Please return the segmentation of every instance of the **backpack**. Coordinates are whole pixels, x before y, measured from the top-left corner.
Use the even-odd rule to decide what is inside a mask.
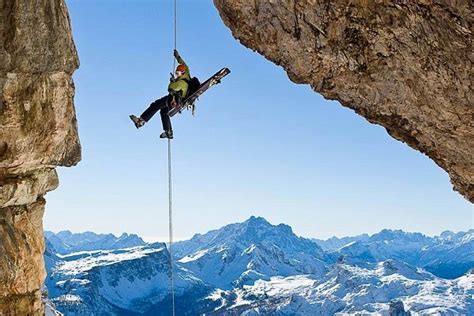
[[[188,83],[188,89],[186,98],[192,95],[194,93],[200,88],[201,84],[198,78],[197,77],[193,77],[191,80],[187,81]]]

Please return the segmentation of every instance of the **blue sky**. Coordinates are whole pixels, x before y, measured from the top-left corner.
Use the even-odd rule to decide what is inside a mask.
[[[273,223],[283,222],[291,225],[297,234],[309,237],[325,237],[377,232],[384,227],[437,234],[444,230],[466,230],[474,226],[472,205],[452,190],[447,174],[424,155],[391,138],[382,127],[370,124],[352,111],[313,92],[309,86],[292,84],[282,69],[241,45],[231,35],[220,19],[211,1],[178,0],[178,49],[191,68],[192,74],[204,79],[225,65],[233,71],[222,83],[203,95],[197,105],[196,118],[187,112],[172,119],[175,135],[173,146],[175,235],[178,240],[230,223],[244,220],[251,215],[263,216]],[[125,231],[159,239],[167,237],[167,142],[157,139],[162,127],[158,114],[142,130],[136,130],[129,121],[128,114],[140,114],[152,101],[165,94],[170,72],[173,64],[172,1],[134,0],[68,0],[74,37],[82,65],[75,74],[76,96],[75,100],[84,159],[75,168],[59,168],[60,188],[48,194],[44,229],[121,233]]]

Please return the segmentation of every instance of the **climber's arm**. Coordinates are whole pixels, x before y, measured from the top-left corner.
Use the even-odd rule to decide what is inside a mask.
[[[179,54],[177,50],[174,50],[174,56],[180,65],[181,64],[186,65],[187,67],[187,65],[180,55]]]

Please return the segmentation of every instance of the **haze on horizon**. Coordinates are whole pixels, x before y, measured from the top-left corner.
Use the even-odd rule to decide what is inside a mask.
[[[187,112],[173,119],[175,138],[173,144],[175,239],[186,239],[230,223],[243,221],[252,215],[265,217],[271,224],[286,223],[300,236],[320,238],[340,237],[365,233],[373,234],[385,228],[439,235],[443,230],[464,231],[474,227],[472,205],[452,189],[447,174],[427,157],[390,137],[382,127],[370,124],[361,117],[332,101],[325,100],[307,86],[292,84],[283,70],[238,43],[223,24],[211,2],[179,1],[178,49],[190,66],[192,74],[204,79],[223,66],[229,67],[233,73],[199,99],[195,119]],[[164,94],[172,65],[171,3],[155,1],[90,1],[68,0],[75,41],[82,65],[75,74],[76,96],[75,101],[83,153],[83,161],[76,167],[59,169],[61,187],[47,195],[45,230],[57,231],[68,229],[74,232],[88,231],[119,234],[124,231],[151,238],[167,237],[167,202],[166,143],[158,140],[161,124],[157,115],[144,129],[137,131],[128,119],[129,113],[139,114],[150,102]]]

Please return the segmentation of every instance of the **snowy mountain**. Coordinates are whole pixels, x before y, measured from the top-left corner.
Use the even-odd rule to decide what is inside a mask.
[[[132,314],[167,315],[170,306],[169,283],[170,270],[169,259],[169,254],[164,244],[159,247],[137,247],[117,250],[91,251],[78,252],[49,259],[48,276],[46,283],[51,300],[61,312],[68,314],[82,315],[105,314]],[[177,311],[183,314],[192,314],[193,310],[183,302],[189,301],[193,302],[209,293],[210,288],[188,271],[175,265],[175,288],[176,298],[180,300],[181,304]]]
[[[59,254],[65,254],[73,252],[99,250],[116,249],[133,247],[138,246],[142,246],[146,244],[141,238],[136,235],[123,233],[121,236],[117,237],[112,234],[97,234],[92,232],[76,233],[73,234],[69,231],[62,231],[56,234],[52,232],[46,231],[45,233],[45,237]]]
[[[435,238],[438,242],[435,246],[426,249],[420,259],[419,265],[430,271],[436,275],[447,278],[455,278],[460,276],[473,267],[474,267],[474,229],[468,230],[470,231],[457,233],[445,232]]]
[[[258,217],[253,217],[242,223],[228,225],[218,230],[202,235],[196,235],[189,241],[177,243],[175,247],[177,253],[181,257],[178,261],[180,265],[194,272],[197,276],[210,285],[224,289],[228,289],[246,284],[251,284],[257,279],[268,280],[273,276],[287,276],[301,274],[320,276],[325,272],[325,255],[322,249],[310,240],[299,237],[294,234],[289,226],[282,224],[276,226],[272,225],[262,218]]]
[[[210,295],[221,303],[217,311],[222,313],[252,315],[258,314],[269,315],[366,315],[370,313],[378,315],[395,315],[389,312],[397,307],[400,316],[404,310],[419,315],[472,315],[474,311],[474,274],[470,274],[454,280],[445,280],[404,264],[392,260],[379,263],[374,269],[368,269],[342,264],[335,265],[323,279],[317,280],[303,275],[287,277],[273,277],[269,281],[259,280],[253,285],[230,291],[216,291]]]
[[[327,251],[336,250],[344,246],[356,241],[360,241],[365,242],[369,239],[369,235],[367,234],[362,234],[356,236],[339,238],[335,236],[325,240],[319,239],[311,239],[315,242],[324,250]]]
[[[463,315],[474,314],[474,266],[472,258],[473,231],[457,233],[445,232],[439,236],[429,237],[416,233],[386,230],[372,236],[364,235],[338,240],[334,239],[325,245],[329,251],[324,251],[315,241],[296,236],[290,227],[284,224],[274,225],[259,217],[251,217],[247,221],[228,225],[174,244],[174,262],[177,314],[182,315],[208,314],[213,315],[333,315],[361,314],[394,315]],[[165,245],[158,243],[122,248],[118,238],[111,239],[105,235],[64,233],[60,234],[47,233],[45,258],[48,275],[46,283],[51,301],[66,315],[168,315],[170,310],[169,277],[171,273],[169,255]],[[472,271],[451,279],[442,278],[427,271],[422,266],[458,274],[464,269]],[[63,251],[68,247],[86,247],[94,250],[58,253],[58,238]],[[126,240],[143,241],[137,236]],[[346,243],[342,247],[334,248],[336,243]],[[99,247],[109,247],[105,251]]]
[[[368,267],[381,261],[391,259],[395,259],[415,266],[422,267],[440,277],[447,278],[454,278],[464,275],[474,264],[474,230],[463,232],[457,234],[445,232],[442,236],[429,237],[419,233],[409,233],[398,230],[382,230],[381,232],[373,235],[366,239],[355,241],[348,244],[336,250],[331,251],[333,256],[344,257],[344,262],[363,267]]]

